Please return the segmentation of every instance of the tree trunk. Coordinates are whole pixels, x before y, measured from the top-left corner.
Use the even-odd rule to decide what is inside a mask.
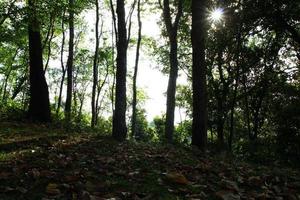
[[[250,121],[249,104],[248,95],[245,95],[244,98],[245,110],[245,114],[244,112],[245,119],[247,126],[247,131],[249,139],[251,138],[251,126]],[[247,85],[246,87],[247,78],[246,73],[243,69],[243,74],[242,78],[243,88],[244,94],[247,94]]]
[[[176,84],[178,73],[178,68],[177,51],[178,47],[177,46],[177,40],[175,35],[170,42],[171,47],[169,56],[171,66],[170,70],[167,93],[167,103],[166,118],[165,133],[167,142],[171,143],[173,141],[174,127],[175,102],[176,90]]]
[[[7,90],[8,83],[11,73],[13,70],[13,64],[15,60],[16,56],[17,57],[19,50],[19,48],[18,48],[12,58],[8,65],[9,65],[7,69],[4,71],[6,71],[5,75],[5,79],[3,85],[4,83],[3,89],[2,87],[3,93],[2,97],[2,101],[5,105],[7,102],[7,92],[9,95],[9,92]],[[1,90],[0,93],[1,95]]]
[[[206,17],[206,0],[192,0],[192,38],[193,56],[192,77],[193,99],[193,109],[192,140],[192,145],[198,146],[203,152],[206,148],[207,142],[207,100],[206,77],[205,50],[206,24],[205,25]]]
[[[6,96],[7,92],[7,87],[8,83],[12,70],[12,66],[9,66],[7,70],[9,71],[6,73],[6,77],[5,77],[3,89],[2,101],[5,105],[7,101],[7,94]]]
[[[48,43],[47,48],[48,46],[47,58],[44,70],[44,74],[47,70],[49,65],[51,53],[51,43],[54,37],[55,27],[54,28],[55,19],[54,19],[50,21],[51,25],[50,25],[49,29],[51,29],[49,34],[49,38],[46,42]],[[45,45],[46,47],[46,44]]]
[[[112,31],[111,36],[112,54],[112,62],[113,80],[111,90],[111,102],[112,116],[114,116],[114,109],[115,111],[114,104],[114,99],[115,81],[116,77],[115,62],[115,56],[114,39],[114,34],[117,42],[118,38],[118,36],[116,20],[115,10],[114,9],[113,2],[114,1],[110,0],[110,5],[112,16]]]
[[[19,78],[18,82],[17,82],[15,87],[14,88],[13,95],[12,93],[11,99],[14,100],[23,89],[23,87],[25,84],[27,80],[28,75],[27,74],[26,72],[21,78]]]
[[[28,26],[29,42],[29,54],[30,76],[30,98],[28,114],[29,119],[34,121],[43,122],[47,122],[51,121],[50,107],[48,87],[44,74],[43,66],[42,49],[40,30],[39,23],[35,11],[36,13],[34,2],[35,1],[29,0],[28,3],[31,13]]]
[[[117,54],[117,59],[116,82],[116,89],[115,108],[115,112],[113,116],[113,130],[112,135],[116,140],[123,141],[126,139],[127,132],[126,121],[126,85],[127,63],[127,44],[125,15],[125,11],[124,0],[117,0],[117,6],[118,28]]]
[[[236,40],[237,40],[237,50],[236,57],[235,59],[237,64],[236,64],[235,83],[233,89],[233,95],[231,103],[230,114],[230,125],[228,142],[228,146],[230,153],[232,150],[232,145],[234,134],[234,116],[235,108],[237,101],[237,93],[238,87],[240,80],[240,66],[242,62],[241,61],[241,60],[242,42],[241,34],[242,30],[242,21],[239,21]]]
[[[219,107],[220,102],[218,102],[217,117],[217,130],[218,142],[218,146],[219,150],[223,150],[225,146],[224,143],[224,123],[222,111],[223,111],[222,108]],[[220,101],[219,99],[218,101]]]
[[[60,59],[62,71],[62,76],[60,84],[59,93],[58,101],[56,113],[58,116],[58,114],[60,110],[62,98],[62,92],[64,84],[65,77],[66,71],[65,67],[64,66],[64,58],[63,60],[64,52],[65,36],[64,20],[65,16],[65,9],[63,12],[62,18],[62,22],[61,26],[62,30],[62,37],[63,35],[62,40],[61,50],[60,54],[61,52],[61,57]]]
[[[169,0],[164,0],[163,5],[163,15],[165,24],[169,39],[170,45],[170,51],[169,56],[170,68],[168,85],[167,92],[166,112],[165,131],[166,142],[170,143],[173,141],[174,127],[174,120],[175,104],[176,88],[176,84],[178,73],[178,63],[177,52],[178,46],[177,39],[177,35],[179,23],[181,16],[182,16],[183,2],[182,0],[179,0],[178,5],[177,12],[174,23],[172,23],[172,20],[170,8],[170,4]]]
[[[73,12],[74,6],[74,0],[69,0],[69,53],[67,63],[67,92],[65,110],[65,116],[67,123],[70,123],[71,119],[71,108],[72,101],[73,81],[73,68],[74,40],[74,10]]]
[[[98,81],[98,61],[99,43],[99,4],[98,0],[95,1],[96,7],[96,15],[95,34],[95,38],[96,42],[94,58],[93,63],[93,81],[92,96],[92,100],[91,104],[92,112],[91,126],[93,129],[96,123],[96,117],[97,113],[96,108],[96,96]]]
[[[101,108],[101,101],[99,105],[100,94],[107,80],[109,73],[109,65],[107,65],[105,77],[101,85],[100,86],[98,85],[97,93],[96,104],[96,118],[95,123],[96,121],[95,127],[98,123],[99,115],[99,112]],[[103,97],[102,98],[103,100]]]
[[[140,12],[141,12],[140,4],[140,0],[138,0],[137,16],[138,18],[138,38],[136,52],[135,65],[134,69],[133,84],[133,91],[132,110],[132,122],[131,126],[132,130],[132,136],[136,138],[138,138],[140,137],[139,133],[136,132],[137,127],[136,126],[136,114],[137,96],[137,91],[136,86],[138,69],[139,57],[139,53],[141,42],[141,33],[142,25]]]

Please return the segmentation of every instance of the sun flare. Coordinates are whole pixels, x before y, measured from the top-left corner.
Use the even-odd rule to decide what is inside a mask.
[[[223,9],[221,8],[217,8],[215,9],[210,12],[210,16],[208,17],[214,22],[218,22],[222,20],[223,16]]]

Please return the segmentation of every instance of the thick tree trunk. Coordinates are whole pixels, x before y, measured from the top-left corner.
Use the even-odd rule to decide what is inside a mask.
[[[48,87],[44,74],[43,66],[42,49],[41,38],[38,19],[36,17],[34,1],[29,0],[28,3],[30,10],[31,8],[31,13],[28,26],[29,40],[29,54],[30,76],[30,98],[28,114],[29,119],[34,121],[43,122],[47,122],[51,121],[50,107]]]
[[[138,68],[139,60],[139,54],[141,42],[141,36],[142,25],[140,12],[141,12],[140,4],[140,0],[138,0],[137,16],[138,18],[138,38],[136,50],[136,54],[134,71],[133,80],[133,91],[132,110],[132,122],[131,126],[132,130],[132,136],[136,138],[140,138],[140,136],[138,132],[135,130],[137,129],[136,124],[136,114],[137,96],[137,91],[136,87],[137,79]]]
[[[127,38],[125,17],[125,13],[124,0],[117,0],[117,6],[118,26],[118,30],[117,53],[117,59],[116,82],[116,90],[115,107],[115,111],[113,117],[113,130],[112,134],[115,139],[121,141],[125,141],[127,133],[126,120],[126,85],[127,63]]]
[[[207,100],[206,77],[205,50],[206,24],[205,25],[206,18],[205,14],[206,8],[206,0],[192,0],[192,35],[193,57],[192,75],[193,101],[193,113],[192,136],[192,145],[198,146],[202,150],[206,150],[207,138]]]
[[[96,107],[96,96],[98,81],[98,61],[99,43],[99,4],[98,0],[95,1],[96,7],[96,15],[95,34],[95,39],[96,41],[94,58],[93,63],[93,82],[92,95],[92,99],[91,103],[92,113],[91,126],[93,129],[96,123],[96,118],[97,112]]]
[[[74,0],[69,0],[69,53],[67,63],[67,92],[65,110],[65,117],[67,122],[69,123],[71,120],[71,108],[72,101],[73,81],[73,66],[74,46],[74,10],[73,12],[74,6]]]

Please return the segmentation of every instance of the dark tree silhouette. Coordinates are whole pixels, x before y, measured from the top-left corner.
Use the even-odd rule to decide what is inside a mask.
[[[113,117],[113,130],[112,134],[115,139],[121,141],[125,140],[127,135],[126,118],[125,113],[126,115],[126,84],[127,62],[127,36],[125,17],[125,13],[124,0],[117,0],[117,7],[118,29],[117,52],[117,58],[116,81],[116,86],[115,107],[115,111]]]
[[[28,114],[29,119],[34,121],[43,122],[47,122],[51,121],[50,108],[48,86],[44,74],[43,64],[42,49],[40,30],[39,22],[36,15],[36,7],[33,0],[28,0],[28,6],[30,11],[29,16],[28,30],[29,42],[29,54],[30,76],[30,98]]]
[[[92,99],[91,104],[92,112],[91,127],[93,128],[96,124],[96,119],[97,111],[96,106],[97,108],[96,101],[96,96],[98,81],[98,67],[99,41],[99,4],[98,0],[95,1],[96,9],[96,15],[95,34],[95,39],[96,41],[94,58],[93,63],[93,82],[92,95]]]
[[[65,115],[67,122],[70,122],[71,118],[71,108],[72,101],[73,81],[73,71],[74,43],[74,10],[73,12],[74,6],[74,0],[69,0],[69,53],[67,63],[67,92],[65,110]]]
[[[207,102],[206,75],[205,52],[205,45],[206,27],[205,16],[206,0],[192,0],[192,36],[193,58],[192,74],[193,102],[193,113],[192,136],[192,145],[198,146],[201,150],[205,150],[207,141]]]

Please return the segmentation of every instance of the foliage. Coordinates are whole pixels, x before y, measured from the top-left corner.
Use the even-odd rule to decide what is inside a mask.
[[[207,47],[206,51],[208,102],[208,126],[212,151],[223,140],[224,149],[230,151],[229,147],[232,142],[231,153],[238,157],[260,161],[268,161],[280,159],[289,162],[296,162],[300,154],[299,95],[299,40],[299,2],[290,0],[284,1],[267,0],[227,1],[208,1],[207,14],[216,8],[224,8],[223,18],[219,22],[207,21],[208,33],[205,43]],[[95,1],[76,1],[74,9],[75,13],[75,38],[73,111],[72,128],[81,131],[92,131],[109,135],[111,131],[112,117],[114,111],[116,47],[114,31],[110,20],[111,14],[109,1],[100,2],[101,13],[100,20],[101,27],[99,55],[98,88],[98,121],[94,130],[90,130],[90,103],[93,71],[92,66],[94,55],[94,30],[90,30],[84,18],[88,15],[94,15]],[[29,90],[28,49],[27,26],[31,13],[24,1],[1,0],[0,9],[0,121],[25,120],[30,95]],[[41,27],[44,64],[48,63],[45,72],[50,93],[53,123],[59,127],[66,127],[63,113],[66,81],[60,85],[66,65],[68,34],[67,35],[69,9],[67,0],[37,1],[36,9]],[[184,0],[183,13],[178,32],[178,49],[179,73],[187,79],[176,88],[176,107],[184,111],[186,116],[176,127],[174,139],[176,144],[190,145],[192,112],[192,77],[191,70],[192,60],[190,0]],[[142,1],[143,6],[142,19],[150,16],[159,15],[158,23],[161,34],[154,38],[146,35],[142,36],[143,52],[147,54],[150,63],[163,73],[169,73],[168,43],[166,30],[163,22],[161,5],[157,2]],[[146,102],[149,98],[142,88],[138,88],[138,128],[141,142],[164,142],[164,116],[154,118],[152,122],[147,122]],[[135,9],[132,18],[132,36],[129,42],[129,50],[135,49],[136,39]],[[132,91],[127,92],[127,124],[131,117],[130,106]],[[59,90],[62,89],[62,101],[61,110],[57,110]],[[172,18],[176,13],[176,1],[170,1],[171,8]],[[132,5],[133,1],[126,1],[126,5]],[[127,80],[132,78],[128,71]],[[126,88],[132,88],[129,83]],[[92,16],[87,20],[93,20]],[[64,35],[64,47],[62,40]]]

